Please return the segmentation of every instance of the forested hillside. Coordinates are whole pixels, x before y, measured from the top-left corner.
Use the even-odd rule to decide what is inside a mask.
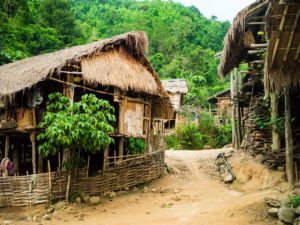
[[[81,44],[133,30],[143,30],[148,34],[150,42],[149,57],[153,65],[162,78],[186,78],[189,82],[190,91],[186,98],[187,103],[198,105],[204,102],[207,96],[224,88],[225,84],[219,81],[217,75],[217,62],[213,55],[222,49],[223,38],[230,24],[226,22],[220,22],[214,17],[206,19],[196,7],[187,7],[171,1],[153,0],[144,1],[124,0],[0,0],[0,65],[20,59],[74,45]]]

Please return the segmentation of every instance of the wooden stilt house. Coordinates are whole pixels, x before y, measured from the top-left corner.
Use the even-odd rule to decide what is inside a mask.
[[[248,63],[248,70],[239,72],[238,77],[241,77],[241,72],[245,73],[243,87],[239,93],[235,93],[237,99],[233,104],[237,106],[243,104],[247,109],[245,121],[243,121],[245,149],[250,148],[254,155],[260,154],[264,154],[263,162],[273,169],[279,166],[285,166],[289,183],[291,188],[293,187],[298,175],[299,162],[296,155],[299,154],[298,142],[300,133],[299,111],[295,105],[299,104],[299,87],[300,75],[299,77],[300,33],[299,29],[300,21],[300,2],[291,0],[261,0],[254,3],[240,12],[234,20],[233,24],[225,38],[223,54],[221,58],[219,69],[221,75],[225,75],[231,73],[234,79],[237,74],[231,72],[243,62]],[[247,139],[252,138],[252,145]],[[233,128],[235,133],[239,129]],[[236,139],[242,140],[237,135]]]
[[[170,100],[157,75],[146,56],[148,45],[147,35],[142,32],[131,32],[125,34],[79,46],[72,47],[55,52],[37,56],[0,66],[0,158],[9,157],[15,164],[15,175],[20,175],[20,182],[12,192],[16,194],[26,186],[29,178],[23,177],[23,175],[38,174],[38,182],[45,178],[43,172],[47,171],[45,161],[37,152],[38,143],[35,136],[41,131],[38,125],[45,111],[47,97],[50,93],[57,92],[62,93],[72,101],[78,101],[85,93],[93,93],[99,98],[108,100],[115,109],[117,121],[115,125],[115,133],[109,135],[115,140],[115,144],[103,149],[102,153],[98,153],[90,158],[90,170],[103,172],[118,161],[127,161],[129,153],[126,149],[126,140],[131,137],[144,139],[147,146],[147,153],[151,159],[140,160],[140,166],[148,165],[144,173],[142,167],[140,178],[131,176],[137,173],[127,174],[124,179],[121,174],[126,174],[126,168],[120,171],[120,182],[116,182],[117,187],[111,184],[102,187],[97,180],[98,189],[92,190],[96,193],[110,189],[118,189],[151,179],[161,175],[163,164],[163,153],[152,147],[151,136],[155,119],[169,119],[173,114]],[[5,185],[10,178],[0,178],[0,206],[19,205],[25,205],[29,202],[33,204],[46,201],[49,189],[39,183],[41,189],[36,191],[42,195],[28,199],[20,194],[19,200],[7,199],[2,191],[10,192]],[[51,171],[60,170],[62,158],[60,154],[51,158]],[[49,183],[54,182],[57,173],[49,175]],[[112,179],[118,179],[118,173],[114,173]],[[63,190],[57,192],[57,198]],[[105,178],[97,177],[101,180]]]

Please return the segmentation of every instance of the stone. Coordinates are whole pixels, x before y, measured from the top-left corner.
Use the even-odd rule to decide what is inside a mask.
[[[174,194],[178,194],[180,191],[176,189],[174,190]]]
[[[54,204],[53,205],[52,207],[57,211],[62,209],[66,207],[68,204],[66,201],[60,201]]]
[[[47,214],[43,216],[42,219],[43,220],[51,220],[51,216]]]
[[[225,162],[223,158],[219,158],[215,161],[215,165],[220,166],[224,164],[225,164]]]
[[[295,219],[293,225],[300,225],[300,217],[299,217]]]
[[[278,200],[273,198],[267,197],[265,197],[264,200],[268,205],[274,208],[280,208],[281,204],[282,203]]]
[[[54,207],[49,207],[46,212],[48,213],[46,214],[50,214],[54,212],[55,211]]]
[[[233,175],[230,173],[226,173],[223,178],[223,182],[227,184],[230,183],[232,183],[234,179]]]
[[[280,207],[289,207],[290,201],[289,199],[285,199],[280,202]]]
[[[77,204],[81,204],[81,198],[79,197],[78,196],[75,200],[75,201]]]
[[[40,222],[42,219],[41,215],[37,214],[33,216],[32,219],[33,222]]]
[[[104,196],[110,199],[114,198],[115,196],[116,198],[116,192],[112,191],[106,191],[105,193],[104,191]]]
[[[221,174],[224,174],[226,171],[226,166],[225,165],[221,165],[220,167],[219,165],[219,171],[217,171]]]
[[[94,196],[92,197],[90,197],[89,200],[89,204],[92,205],[96,205],[100,203],[100,197]]]
[[[81,198],[83,202],[87,203],[88,201],[89,203],[90,197],[87,195],[83,195]]]
[[[151,189],[152,194],[153,193],[156,193],[157,189],[156,191],[156,188],[155,188]]]
[[[158,192],[163,193],[167,192],[165,190],[165,188],[161,187],[160,187],[160,191]]]
[[[283,207],[279,209],[278,214],[278,218],[282,221],[288,223],[293,224],[295,217],[295,209],[290,208],[286,207]]]
[[[12,224],[12,221],[7,221],[9,220],[5,221],[4,220],[4,225],[8,225]]]
[[[133,187],[132,191],[134,192],[138,192],[138,188],[136,187],[137,186]]]
[[[149,191],[147,187],[145,186],[143,190],[144,193],[148,193]]]
[[[273,217],[277,217],[278,215],[278,213],[279,209],[277,208],[271,208],[268,210],[268,214]]]

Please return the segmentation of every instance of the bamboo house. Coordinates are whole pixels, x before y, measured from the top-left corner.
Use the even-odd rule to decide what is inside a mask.
[[[38,143],[35,136],[41,132],[38,125],[44,115],[47,97],[50,93],[57,92],[63,93],[71,101],[79,101],[82,95],[93,92],[99,98],[108,100],[115,109],[115,115],[117,120],[114,133],[109,135],[116,141],[100,152],[89,157],[88,166],[76,175],[72,182],[74,190],[85,191],[90,194],[96,194],[108,190],[120,189],[153,179],[159,176],[163,172],[164,156],[162,149],[154,149],[152,141],[154,119],[169,119],[173,114],[170,100],[157,74],[146,57],[148,46],[148,42],[146,34],[142,32],[131,32],[125,34],[79,46],[72,47],[55,52],[32,57],[12,63],[0,66],[0,158],[10,158],[15,166],[15,177],[0,177],[0,206],[7,206],[30,205],[48,201],[49,192],[55,198],[61,197],[64,190],[65,176],[61,171],[63,154],[62,150],[58,155],[51,157],[51,171],[59,171],[45,174],[49,170],[43,158],[37,152]],[[127,139],[132,137],[145,140],[148,152],[137,157],[131,157],[126,148]],[[36,184],[36,189],[27,190],[32,179],[31,174],[35,174]],[[90,178],[90,173],[97,176]]]
[[[263,154],[263,161],[268,166],[275,169],[283,166],[286,170],[288,181],[292,189],[298,176],[300,148],[299,150],[300,125],[299,110],[297,106],[299,102],[300,63],[299,59],[300,51],[300,32],[299,28],[300,6],[299,1],[291,0],[260,0],[243,9],[236,17],[224,41],[224,48],[219,67],[221,76],[231,73],[234,92],[233,105],[246,111],[240,110],[240,117],[244,120],[237,121],[233,127],[235,135],[236,148],[244,141],[242,147],[253,155]],[[244,71],[233,70],[242,63],[248,64],[248,69]],[[235,87],[238,79],[243,80],[240,88]]]

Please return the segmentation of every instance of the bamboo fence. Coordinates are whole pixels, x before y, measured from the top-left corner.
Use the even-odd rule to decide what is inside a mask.
[[[159,177],[164,172],[164,160],[165,156],[163,150],[162,150],[125,160],[107,164],[103,174],[92,177],[86,177],[86,173],[85,169],[79,169],[73,173],[72,178],[71,188],[73,192],[85,193],[91,195],[95,195],[100,194],[106,191],[115,191],[150,181]],[[64,198],[67,185],[67,172],[51,172],[51,178],[52,190],[49,189],[49,174],[47,173],[23,176],[5,177],[0,177],[0,207],[32,206],[37,204],[49,202],[49,199],[57,199]]]

